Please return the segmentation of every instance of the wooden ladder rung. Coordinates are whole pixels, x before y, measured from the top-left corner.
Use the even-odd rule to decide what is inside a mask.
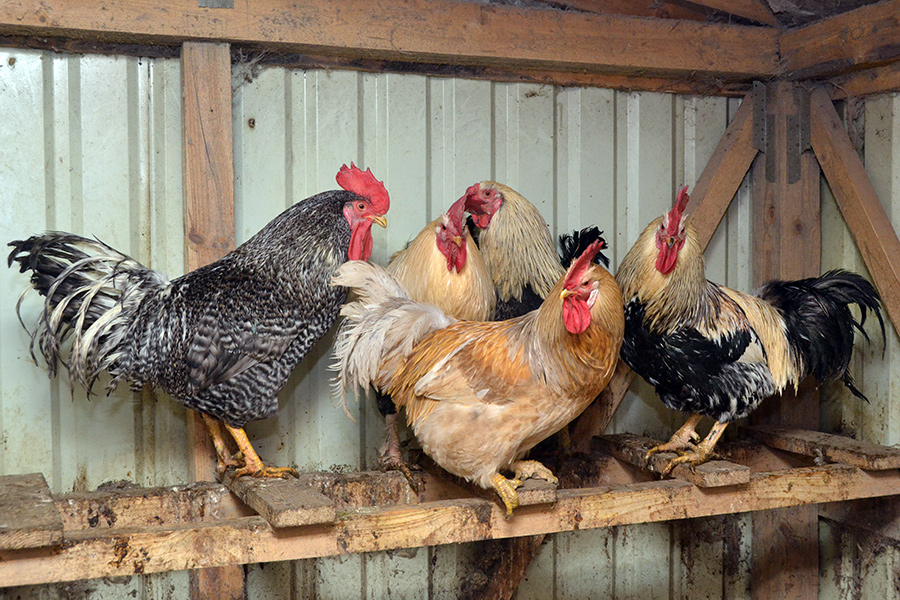
[[[866,470],[886,470],[900,468],[900,449],[883,446],[842,436],[820,432],[773,425],[760,425],[740,428],[747,432],[757,441],[772,448],[833,462],[848,464]]]
[[[51,496],[48,484],[41,472],[22,475],[10,475],[0,476],[0,550],[17,550],[61,545],[63,538],[63,521]]]
[[[645,437],[624,433],[611,435],[596,436],[592,441],[592,450],[604,453],[630,464],[661,474],[670,461],[678,455],[672,453],[656,453],[649,460],[645,457],[648,450],[661,442]],[[670,472],[671,477],[688,481],[699,487],[708,488],[749,484],[751,471],[749,467],[723,460],[711,460],[698,466],[678,465]]]

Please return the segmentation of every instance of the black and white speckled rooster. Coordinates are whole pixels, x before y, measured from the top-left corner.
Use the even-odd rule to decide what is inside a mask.
[[[368,260],[372,249],[371,224],[384,225],[390,197],[381,182],[352,164],[341,168],[335,179],[342,189],[318,194],[289,207],[249,240],[223,258],[171,281],[101,242],[68,233],[53,232],[10,243],[9,265],[17,261],[21,272],[31,270],[31,285],[45,298],[44,309],[32,334],[32,355],[37,346],[53,376],[60,361],[67,367],[71,385],[79,384],[90,392],[101,371],[112,375],[106,391],[111,391],[124,379],[136,390],[147,384],[160,388],[186,406],[199,411],[210,429],[221,467],[239,466],[236,476],[284,477],[294,470],[264,466],[241,428],[249,421],[270,417],[277,413],[277,394],[298,362],[332,328],[347,292],[330,284],[337,267],[348,260]],[[230,455],[216,419],[223,421],[243,456],[242,466]]]
[[[704,260],[696,232],[683,214],[689,197],[684,187],[671,211],[649,224],[622,261],[616,276],[625,300],[625,336],[621,353],[626,364],[654,386],[666,406],[693,414],[668,442],[649,451],[686,451],[667,465],[666,471],[681,463],[699,464],[708,459],[729,422],[749,415],[765,398],[797,385],[810,374],[819,382],[838,377],[857,397],[866,398],[854,385],[848,369],[854,342],[854,330],[861,332],[869,309],[878,317],[884,337],[884,326],[877,292],[869,282],[857,274],[836,270],[815,278],[792,281],[769,281],[753,296],[705,280]],[[707,437],[695,446],[691,442],[702,414],[717,420]],[[857,322],[848,307],[855,303],[862,314]]]

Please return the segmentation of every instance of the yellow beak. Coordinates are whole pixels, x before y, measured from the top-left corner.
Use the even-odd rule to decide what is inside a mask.
[[[454,243],[459,247],[463,246],[463,241],[462,236],[454,236],[452,239],[453,243]]]
[[[372,219],[371,220],[379,225],[385,229],[387,225],[387,221],[385,217],[380,215],[371,215],[366,218]]]
[[[576,294],[576,292],[565,288],[561,291],[560,295],[560,299],[563,300],[567,298]]]

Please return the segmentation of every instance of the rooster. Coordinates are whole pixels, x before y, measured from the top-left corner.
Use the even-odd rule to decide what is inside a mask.
[[[43,311],[32,334],[32,357],[39,348],[53,377],[60,361],[67,367],[71,385],[80,384],[90,393],[101,371],[110,372],[109,393],[124,379],[136,390],[147,384],[162,389],[185,406],[200,411],[211,433],[221,469],[237,465],[236,476],[282,477],[294,473],[293,469],[267,467],[262,462],[242,430],[247,421],[271,417],[277,412],[277,393],[299,361],[334,324],[347,290],[329,285],[334,272],[345,260],[367,260],[372,250],[371,223],[384,225],[390,197],[381,182],[352,164],[341,168],[335,179],[343,190],[320,193],[288,208],[249,240],[223,258],[171,281],[101,242],[68,233],[51,232],[10,243],[9,265],[17,261],[21,272],[31,271],[31,285],[45,298]],[[223,421],[243,457],[242,466],[230,455],[217,420]]]
[[[557,281],[562,277],[571,261],[592,242],[602,239],[600,231],[595,227],[586,228],[579,233],[560,236],[561,251],[558,257],[548,225],[536,207],[529,201],[510,187],[493,181],[484,181],[467,188],[465,196],[465,209],[471,213],[472,221],[476,229],[479,248],[489,271],[496,290],[497,302],[494,318],[500,320],[516,317],[538,308]],[[598,257],[608,267],[608,260],[600,253]]]
[[[496,300],[490,276],[479,252],[466,228],[465,219],[465,198],[460,198],[442,216],[424,227],[418,235],[402,250],[394,254],[386,270],[402,284],[412,300],[433,305],[454,318],[480,321],[489,320],[493,314]],[[397,429],[397,409],[390,397],[376,391],[376,404],[385,421],[387,440],[381,451],[381,462],[385,467],[400,470],[413,483],[411,472],[402,457]]]
[[[675,451],[683,453],[668,463],[666,473],[682,462],[697,465],[708,459],[729,422],[749,415],[765,398],[797,385],[810,374],[819,382],[838,377],[857,397],[866,398],[854,385],[848,368],[853,348],[854,330],[862,332],[868,310],[875,313],[885,335],[878,294],[872,285],[857,274],[836,270],[819,277],[793,281],[769,281],[754,295],[744,294],[705,280],[703,254],[694,229],[683,214],[689,198],[686,187],[680,191],[673,209],[647,226],[622,261],[616,276],[624,296],[626,329],[621,358],[653,386],[668,408],[694,413],[669,441],[648,452]],[[707,436],[696,446],[692,442],[702,414],[717,421]],[[862,316],[856,321],[848,305],[856,303]]]
[[[351,386],[373,387],[390,394],[399,407],[405,408],[407,419],[427,455],[448,471],[498,493],[509,517],[518,504],[517,488],[524,477],[535,476],[556,482],[552,472],[537,461],[521,460],[528,450],[575,418],[607,384],[614,369],[624,332],[623,299],[613,277],[602,267],[591,262],[602,246],[600,240],[590,245],[550,291],[539,308],[518,318],[496,322],[458,321],[433,306],[411,301],[400,283],[376,266],[351,260],[339,269],[333,283],[353,289],[360,297],[341,310],[345,317],[335,346],[338,393],[343,399]],[[508,469],[516,474],[509,480],[499,472]]]

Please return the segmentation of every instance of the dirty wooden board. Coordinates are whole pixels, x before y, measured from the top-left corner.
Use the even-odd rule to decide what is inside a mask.
[[[883,446],[842,436],[807,430],[769,425],[761,425],[745,428],[757,441],[777,449],[813,457],[820,457],[832,462],[839,462],[870,470],[900,469],[900,449]]]
[[[317,491],[309,485],[294,478],[283,479],[277,478],[233,477],[231,471],[224,476],[224,484],[236,495],[274,527],[289,527],[333,522],[336,514],[334,502]]]
[[[0,551],[0,579],[10,586],[246,563],[276,561],[519,536],[743,512],[868,497],[900,494],[898,471],[867,472],[845,464],[829,465],[753,474],[747,486],[701,489],[681,479],[558,491],[556,503],[521,507],[510,520],[498,503],[480,499],[456,499],[397,506],[349,510],[333,524],[276,529],[257,516],[167,526],[66,532],[65,548]]]
[[[536,478],[528,478],[523,481],[521,486],[516,490],[520,507],[551,503],[556,500],[557,484]],[[443,479],[482,498],[495,502],[502,507],[502,502],[497,494],[493,489],[487,490],[449,473],[440,467],[429,458],[424,455],[417,460],[430,474]]]
[[[675,453],[658,453],[646,459],[646,454],[649,449],[659,444],[656,440],[627,433],[595,437],[592,443],[592,449],[609,454],[614,457],[637,466],[661,473],[670,461],[676,457]],[[731,486],[745,484],[750,481],[750,467],[723,460],[712,460],[693,468],[687,465],[679,465],[670,473],[672,477],[685,480],[703,488]]]
[[[22,475],[10,475],[0,476],[0,549],[12,550],[60,545],[63,537],[63,522],[52,500],[49,488],[43,475],[39,473]]]

